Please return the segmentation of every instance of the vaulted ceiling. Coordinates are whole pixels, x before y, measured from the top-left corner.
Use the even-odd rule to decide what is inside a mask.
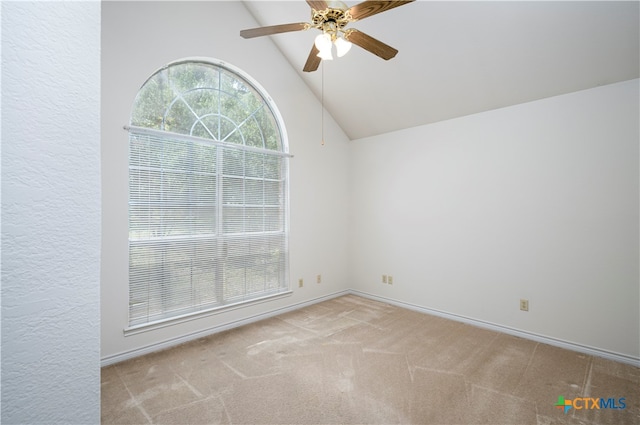
[[[348,25],[400,50],[395,58],[386,61],[356,46],[344,57],[323,62],[315,73],[302,72],[318,29],[269,36],[338,123],[352,140],[426,124],[640,77],[640,2],[634,1],[557,1],[498,1],[444,2],[419,0]],[[244,1],[259,26],[310,21],[311,9],[305,1]],[[248,54],[256,44],[247,38],[246,47]],[[350,7],[360,2],[348,1]]]

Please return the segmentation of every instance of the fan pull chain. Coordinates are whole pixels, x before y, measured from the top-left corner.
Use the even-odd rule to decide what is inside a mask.
[[[321,146],[325,146],[324,135],[324,61],[322,61],[321,78],[321,106],[322,110],[321,111]]]

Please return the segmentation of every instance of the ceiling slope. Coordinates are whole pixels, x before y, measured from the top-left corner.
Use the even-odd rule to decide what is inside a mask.
[[[640,75],[639,1],[498,2],[456,2],[417,1],[348,25],[374,37],[399,50],[395,58],[385,61],[356,46],[344,57],[323,62],[316,72],[305,74],[302,70],[318,30],[272,35],[271,39],[319,99],[323,99],[325,107],[352,140],[449,119],[636,78]],[[310,21],[310,8],[305,1],[246,1],[245,5],[261,26]],[[247,53],[253,49],[251,40],[246,40]],[[358,1],[346,3],[352,7]]]

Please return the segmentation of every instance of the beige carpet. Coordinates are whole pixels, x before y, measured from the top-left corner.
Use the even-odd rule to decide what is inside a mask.
[[[349,295],[149,355],[102,368],[102,423],[107,424],[395,424],[640,424],[640,368],[582,354]],[[625,399],[625,409],[593,408],[591,398],[607,399]],[[570,408],[567,413],[554,406],[560,396],[586,408]]]

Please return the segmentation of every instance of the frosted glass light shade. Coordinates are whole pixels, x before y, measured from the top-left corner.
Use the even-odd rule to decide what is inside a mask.
[[[322,53],[323,52],[329,51],[330,54],[332,44],[330,35],[326,33],[322,33],[315,38],[315,45],[318,50]]]
[[[338,58],[343,56],[349,51],[352,46],[352,43],[343,39],[343,38],[338,37],[335,42],[337,54]]]
[[[332,60],[333,58],[332,54],[330,49],[322,51],[321,51],[316,55],[319,57],[323,60]]]

